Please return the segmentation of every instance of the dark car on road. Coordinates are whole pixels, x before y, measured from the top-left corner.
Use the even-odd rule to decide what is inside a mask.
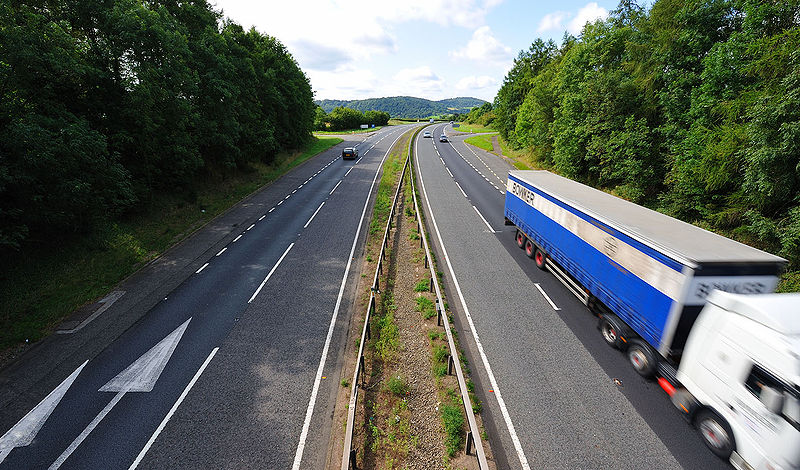
[[[343,160],[347,160],[349,159],[353,160],[357,158],[358,158],[358,151],[356,148],[348,147],[349,148],[344,148],[341,155]]]

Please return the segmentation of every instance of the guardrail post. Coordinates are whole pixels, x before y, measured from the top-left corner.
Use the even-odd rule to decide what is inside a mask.
[[[472,448],[474,443],[474,439],[472,434],[472,430],[467,433],[466,441],[465,452],[466,455],[470,455],[472,451]]]
[[[438,299],[437,297],[435,306],[437,317],[437,326],[442,326],[443,322],[442,316],[443,314],[439,306]]]
[[[424,260],[424,266],[427,270],[428,266],[428,257],[426,253]]]
[[[350,469],[353,470],[357,470],[356,461],[356,450],[351,448],[350,453]]]
[[[431,293],[434,292],[434,278],[432,277],[431,276],[429,286],[429,290]]]
[[[362,355],[359,359],[359,370],[361,371],[360,375],[361,377],[362,387],[364,384],[364,373],[365,365],[364,356]]]
[[[453,359],[451,355],[448,354],[447,365],[447,375],[453,375],[454,365]]]

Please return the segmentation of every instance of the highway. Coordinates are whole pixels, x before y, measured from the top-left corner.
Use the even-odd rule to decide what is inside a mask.
[[[425,128],[433,131],[433,139],[419,137],[415,143],[417,176],[440,271],[444,273],[448,302],[453,311],[462,346],[466,351],[478,395],[483,402],[483,418],[498,468],[545,468],[552,469],[599,468],[630,469],[653,468],[730,468],[708,451],[691,426],[684,421],[655,382],[643,379],[629,366],[625,355],[608,347],[601,338],[595,317],[550,273],[538,270],[514,242],[514,228],[504,226],[503,212],[506,174],[513,167],[501,158],[462,143],[466,135],[451,137],[451,142],[439,143],[438,136],[446,129],[452,136],[453,128],[442,124]]]
[[[332,424],[332,415],[357,276],[363,243],[380,164],[393,143],[412,126],[395,126],[353,138],[313,158],[222,215],[118,287],[125,294],[86,327],[68,334],[51,336],[0,374],[0,469],[68,468],[324,468]],[[361,155],[357,161],[344,161],[339,157],[342,147],[357,145]]]

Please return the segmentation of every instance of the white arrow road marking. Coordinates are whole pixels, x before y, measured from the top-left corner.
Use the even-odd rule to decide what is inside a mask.
[[[82,370],[88,362],[88,359],[80,366],[58,386],[52,391],[35,407],[31,410],[18,422],[0,438],[0,464],[4,459],[15,447],[21,447],[28,446],[32,441]]]
[[[98,390],[102,392],[151,392],[156,382],[170,358],[188,325],[192,318],[190,318],[182,324],[133,363]]]
[[[98,390],[104,392],[118,392],[106,406],[86,427],[81,433],[57,459],[48,469],[55,470],[60,467],[122,398],[127,392],[150,392],[170,358],[189,323],[192,319],[190,318],[119,374]]]

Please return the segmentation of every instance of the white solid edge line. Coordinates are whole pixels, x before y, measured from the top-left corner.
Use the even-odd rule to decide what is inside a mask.
[[[288,253],[294,245],[293,241],[288,247],[280,258],[270,271],[266,277],[248,301],[248,303],[251,303],[278,267]]]
[[[129,468],[129,470],[135,470],[158,436],[163,430],[177,409],[186,397],[191,389],[204,371],[212,359],[219,349],[219,347],[215,347],[211,352],[184,390],[178,399],[169,411]]]
[[[215,256],[219,256],[227,250],[227,247],[225,247],[221,249]]]
[[[342,180],[340,180],[334,187],[330,193],[328,194],[331,195],[332,195],[335,190],[337,189],[340,184],[341,184]]]
[[[313,219],[321,209],[325,203],[324,200],[306,223],[303,228],[307,228]]]
[[[203,270],[210,264],[208,262],[206,263],[196,271],[196,274],[198,274]]]
[[[530,470],[530,466],[525,455],[509,413],[503,399],[495,377],[490,366],[462,292],[451,262],[448,255],[440,233],[426,192],[418,159],[416,159],[420,177],[420,184],[422,191],[441,249],[466,318],[469,324],[475,343],[498,402],[500,409],[509,432],[521,465],[524,470]]]
[[[561,309],[554,304],[554,303],[541,287],[539,283],[533,283],[544,297],[550,304],[555,311],[560,311]]]
[[[455,183],[458,187],[462,194],[465,198],[469,198],[468,197],[462,188],[457,181]]]
[[[363,207],[361,217],[353,242],[333,313],[315,379],[298,445],[293,464],[292,470],[299,470],[309,429],[322,376],[336,321],[341,304],[349,271],[351,267],[353,258],[371,194],[376,182],[384,161],[396,142],[404,133],[400,134],[389,147],[378,166]]]
[[[476,212],[482,220],[492,233],[497,233],[491,226],[488,222],[480,212],[477,208],[477,207],[473,205],[473,207]]]

